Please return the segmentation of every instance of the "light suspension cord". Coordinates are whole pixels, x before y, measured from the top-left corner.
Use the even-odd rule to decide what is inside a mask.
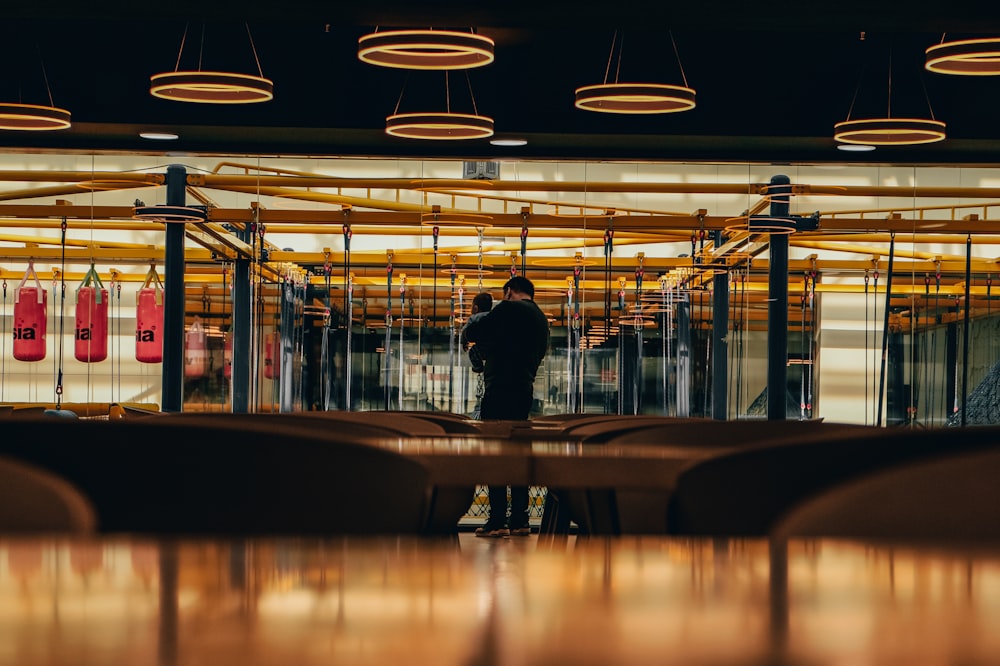
[[[0,402],[3,402],[5,398],[6,360],[6,346],[7,332],[6,328],[7,316],[7,292],[8,284],[4,277],[2,284],[2,311],[0,311],[0,321],[2,321],[2,326],[0,326]]]
[[[65,298],[66,294],[65,271],[66,232],[67,230],[67,218],[63,216],[61,226],[61,256],[60,279],[60,298],[58,361],[58,370],[55,390],[56,396],[56,410],[61,410],[63,390],[64,352]]]
[[[891,232],[888,265],[886,283],[886,301],[883,316],[883,327],[879,390],[878,399],[878,412],[875,426],[880,427],[882,422],[883,402],[887,354],[890,303],[893,271],[895,232]]]

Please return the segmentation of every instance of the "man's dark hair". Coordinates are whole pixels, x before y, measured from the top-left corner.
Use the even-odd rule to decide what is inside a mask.
[[[532,282],[523,276],[513,276],[504,284],[503,288],[505,292],[509,289],[514,292],[522,293],[533,299],[534,295],[534,286]]]
[[[473,299],[472,304],[473,307],[478,307],[478,312],[486,312],[492,309],[493,303],[493,297],[491,293],[487,291],[478,293]]]

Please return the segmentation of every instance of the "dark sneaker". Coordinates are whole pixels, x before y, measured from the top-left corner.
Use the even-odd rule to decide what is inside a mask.
[[[510,535],[513,536],[526,537],[531,535],[531,528],[528,526],[522,526],[524,527],[510,528],[509,531]]]
[[[501,524],[492,524],[488,523],[475,530],[475,537],[499,538],[511,535],[511,531]]]

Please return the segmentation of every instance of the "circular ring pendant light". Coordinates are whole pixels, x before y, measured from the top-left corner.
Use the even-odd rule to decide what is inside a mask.
[[[924,119],[902,118],[883,118],[875,119],[847,120],[834,125],[834,139],[842,143],[880,146],[913,145],[937,142],[946,138],[945,123],[940,121]]]
[[[687,87],[665,84],[641,83],[612,83],[584,86],[575,90],[575,106],[581,109],[600,112],[622,114],[657,114],[686,111],[695,108],[695,90]]]
[[[186,206],[154,205],[137,207],[133,210],[133,219],[171,223],[205,222],[207,218],[206,210]]]
[[[661,114],[688,111],[696,107],[695,90],[688,86],[677,48],[671,31],[670,38],[684,85],[677,85],[654,83],[619,83],[618,74],[621,64],[624,35],[620,40],[617,30],[613,37],[604,79],[601,84],[583,86],[576,89],[574,106],[582,110],[616,114]],[[618,49],[614,80],[610,83],[608,79],[616,53],[616,44]]]
[[[943,74],[977,76],[1000,75],[1000,38],[988,38],[944,42],[927,48],[925,52],[925,68],[929,71]]]
[[[491,137],[494,132],[494,120],[486,116],[445,112],[430,112],[428,113],[408,113],[392,115],[386,118],[386,133],[390,135],[405,138],[437,140],[465,140]]]
[[[70,119],[71,115],[69,111],[55,107],[15,103],[0,103],[0,130],[27,130],[34,131],[57,130],[69,128],[71,124]]]
[[[491,64],[494,60],[494,40],[479,34],[453,31],[428,29],[424,30],[399,30],[371,33],[358,39],[358,57],[361,61],[374,65],[393,68],[417,70],[446,70],[475,68]]]
[[[150,77],[151,86],[150,91],[154,96],[174,101],[219,104],[239,104],[263,102],[273,99],[273,81],[260,76],[222,72],[200,71],[176,71],[157,74]]]

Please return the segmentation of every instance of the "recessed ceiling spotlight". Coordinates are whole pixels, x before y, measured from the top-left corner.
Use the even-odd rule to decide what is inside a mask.
[[[838,144],[836,149],[851,152],[869,152],[875,150],[877,146],[862,144]]]
[[[514,147],[527,145],[527,140],[522,138],[495,138],[490,140],[490,144],[496,146],[509,146]]]
[[[179,138],[178,134],[167,132],[141,132],[139,136],[144,139],[153,140],[162,140],[166,141],[171,140],[175,140]]]

